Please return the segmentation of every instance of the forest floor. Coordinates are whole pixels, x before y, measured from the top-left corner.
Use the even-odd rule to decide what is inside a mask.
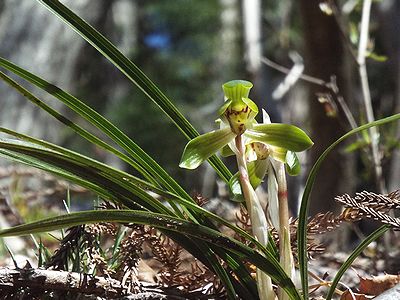
[[[107,266],[112,258],[108,255],[116,237],[111,226],[97,225],[65,231],[63,236],[42,238],[46,246],[47,267],[38,268],[38,251],[30,237],[6,239],[0,250],[0,299],[72,299],[72,295],[88,299],[224,299],[223,287],[214,275],[179,246],[149,227],[137,227],[127,228],[126,236],[131,240],[121,241],[121,248],[126,249],[125,253],[121,251],[122,268]],[[34,212],[39,216],[66,212],[62,204],[66,190],[67,183],[35,171],[24,169],[13,169],[0,172],[0,183],[7,187],[0,189],[0,224],[2,228],[21,224],[30,213]],[[372,299],[384,291],[394,287],[400,282],[400,252],[400,241],[394,232],[390,232],[388,237],[373,243],[357,258],[340,280],[334,299],[349,300]],[[316,251],[309,263],[310,285],[310,299],[325,299],[328,288],[341,265],[345,262],[353,248],[358,244],[362,234],[357,228],[357,223],[341,224],[340,229],[313,238]],[[229,202],[214,198],[205,203],[205,208],[246,229],[246,219],[239,207]],[[62,268],[62,263],[70,263],[75,252],[82,256],[79,263],[85,263],[81,271]],[[88,192],[75,187],[69,187],[75,197],[81,197]],[[36,181],[25,180],[28,176],[36,178],[43,175],[44,180],[38,185]],[[101,238],[101,245],[94,246],[98,234]],[[400,291],[391,299],[400,299]],[[255,269],[249,264],[249,268],[255,276]],[[135,239],[140,240],[138,244],[132,243]],[[6,195],[14,195],[13,201]]]

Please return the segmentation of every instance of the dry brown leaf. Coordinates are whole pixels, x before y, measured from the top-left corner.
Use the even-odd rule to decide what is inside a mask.
[[[363,294],[356,293],[352,293],[348,291],[345,291],[341,296],[340,300],[365,300],[372,299],[376,296],[372,296]]]
[[[359,276],[360,280],[360,284],[359,287],[360,293],[362,293],[372,295],[378,295],[389,289],[393,287],[398,283],[400,282],[400,275],[395,275],[385,274],[387,275],[383,275],[370,278],[361,277]]]

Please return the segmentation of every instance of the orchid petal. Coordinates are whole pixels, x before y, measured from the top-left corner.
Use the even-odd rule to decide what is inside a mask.
[[[220,152],[223,157],[229,157],[227,156],[237,155],[238,153],[234,140],[231,140],[228,144],[223,147]],[[219,121],[220,127],[220,129],[230,128],[230,126],[225,116],[221,116],[220,122]]]
[[[287,151],[286,156],[286,164],[285,162],[286,169],[288,174],[292,176],[297,176],[300,172],[301,170],[301,166],[298,158],[296,154],[297,153],[295,153],[291,151]]]
[[[251,111],[256,114],[252,117],[254,118],[257,115],[259,111],[258,107],[255,102],[253,102],[250,98],[244,97],[243,96],[242,100],[251,110]]]
[[[223,90],[226,97],[231,100],[236,104],[241,103],[243,97],[248,97],[250,90],[253,86],[251,82],[243,80],[232,80],[222,85]]]
[[[287,154],[288,150],[284,148],[280,147],[273,146],[269,146],[270,152],[271,150],[270,154],[274,159],[279,161],[285,163],[287,158]]]
[[[292,125],[276,123],[270,124],[255,124],[252,129],[249,129],[245,132],[245,136],[251,140],[263,143],[288,149],[288,150],[298,152],[303,151],[309,148],[313,145],[312,141],[304,131],[297,127]]]
[[[218,115],[220,116],[224,114],[228,107],[232,104],[232,100],[231,99],[227,99],[224,103],[218,110]]]
[[[245,155],[246,157],[247,162],[251,162],[257,160],[257,154],[255,150],[252,146],[252,144],[248,144],[250,145],[246,145]]]
[[[225,128],[218,130],[212,131],[199,136],[193,139],[187,144],[185,148],[179,165],[181,168],[194,169],[198,167],[202,163],[235,138],[236,135],[232,132],[230,128]]]
[[[231,196],[230,194],[230,199],[235,202],[244,202],[244,198],[242,192],[239,175],[239,172],[236,172],[231,178],[228,184]]]
[[[250,183],[255,190],[262,182],[267,172],[269,162],[268,158],[264,160],[256,160],[247,164],[248,171]]]
[[[263,124],[271,124],[271,120],[269,114],[263,109],[262,108],[263,120]]]

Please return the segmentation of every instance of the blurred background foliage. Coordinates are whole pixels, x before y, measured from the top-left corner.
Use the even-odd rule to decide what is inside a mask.
[[[201,133],[215,128],[216,110],[223,100],[221,84],[232,79],[246,79],[255,82],[255,88],[250,96],[270,113],[273,121],[281,121],[298,125],[310,133],[315,143],[310,155],[302,157],[303,166],[306,171],[323,150],[338,137],[351,128],[338,102],[338,95],[343,97],[359,126],[366,121],[354,53],[357,49],[362,0],[295,1],[183,0],[170,1],[152,0],[66,0],[62,1],[111,40],[143,70],[176,104]],[[134,87],[93,49],[43,7],[34,1],[2,0],[0,4],[0,55],[49,80],[84,100],[113,121],[159,162],[190,191],[197,190],[209,197],[216,194],[215,176],[206,165],[196,171],[183,171],[177,167],[186,140],[140,90]],[[400,101],[400,38],[398,34],[400,9],[399,1],[383,0],[374,2],[370,30],[368,66],[373,105],[376,119],[399,111]],[[362,189],[377,190],[369,153],[368,135],[365,140],[353,141],[346,152],[343,148],[336,151],[322,169],[313,194],[312,211],[335,210],[333,196]],[[100,150],[92,148],[7,87],[0,82],[0,118],[2,126],[61,144],[121,167],[121,162],[113,160]],[[400,164],[400,158],[397,152],[399,129],[396,124],[381,130],[381,149],[384,174],[389,191],[398,188]],[[299,80],[277,99],[272,99],[273,92],[285,78],[285,74],[262,62],[263,57],[290,69],[294,63],[292,57],[300,58],[300,64],[304,63],[304,73],[328,83],[334,75],[337,83],[337,92],[324,86]],[[304,177],[290,181],[291,200],[294,211]],[[37,90],[37,94],[52,103],[49,97]]]

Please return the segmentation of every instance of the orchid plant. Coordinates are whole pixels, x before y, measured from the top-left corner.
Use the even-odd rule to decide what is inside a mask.
[[[358,127],[340,137],[323,152],[311,169],[305,185],[298,218],[297,241],[298,264],[302,288],[298,290],[291,279],[293,268],[288,227],[286,174],[294,175],[300,172],[296,153],[309,148],[313,143],[304,132],[295,126],[271,123],[267,114],[263,111],[263,122],[259,124],[255,119],[260,109],[248,97],[252,84],[247,81],[230,81],[222,86],[226,99],[219,112],[220,129],[199,136],[196,130],[167,96],[141,71],[139,67],[125,56],[102,34],[58,0],[37,0],[41,4],[76,32],[125,75],[130,82],[137,87],[168,116],[185,136],[192,139],[185,148],[180,165],[185,168],[195,169],[207,159],[220,177],[229,184],[233,194],[232,199],[244,201],[251,217],[253,237],[237,226],[199,206],[182,187],[144,150],[119,128],[78,98],[50,82],[0,56],[0,79],[41,109],[71,129],[88,142],[120,159],[137,171],[138,177],[63,147],[1,127],[0,132],[11,137],[0,139],[0,157],[43,170],[90,190],[101,198],[118,204],[123,209],[92,210],[70,213],[8,228],[1,228],[0,237],[33,234],[79,225],[103,222],[130,223],[149,225],[161,231],[189,252],[215,274],[224,286],[227,299],[281,299],[307,300],[309,296],[307,254],[307,219],[310,202],[310,195],[322,164],[335,147],[345,140],[370,128],[400,120],[400,113]],[[390,228],[384,225],[372,233],[358,245],[339,270],[332,282],[326,299],[331,299],[342,276],[364,249]],[[90,125],[85,129],[48,105],[29,91],[33,85],[67,106]],[[220,149],[223,155],[236,155],[239,171],[234,177],[218,157],[211,156]],[[270,222],[277,229],[280,236],[280,264],[272,244],[265,248],[268,239],[267,230]],[[269,207],[267,215],[262,207],[255,190],[265,178],[268,183]],[[212,221],[228,227],[257,248],[251,247],[219,231]],[[247,262],[257,267],[257,287],[246,267]],[[279,288],[277,296],[272,288],[271,278]],[[17,82],[2,71],[6,71],[18,78]],[[161,198],[168,201],[168,206],[160,202]],[[41,246],[37,252],[43,253]],[[110,137],[104,141],[104,136]]]
[[[263,123],[259,124],[255,119],[259,111],[258,107],[248,96],[253,86],[251,82],[242,80],[234,80],[226,83],[222,86],[225,97],[225,102],[218,111],[219,117],[217,121],[220,125],[220,129],[203,134],[189,141],[184,150],[180,164],[181,168],[195,169],[220,149],[223,156],[236,155],[239,172],[230,180],[230,186],[235,198],[244,200],[251,219],[252,233],[259,242],[266,246],[268,239],[268,219],[254,188],[260,185],[266,175],[268,176],[269,220],[278,231],[280,238],[280,255],[281,265],[288,275],[293,278],[294,265],[290,247],[289,222],[285,168],[291,176],[300,173],[299,161],[295,153],[308,149],[314,144],[304,131],[295,126],[286,124],[272,123],[267,113],[263,109]],[[260,270],[257,270],[257,283],[260,299],[277,299],[270,278]],[[286,299],[286,295],[280,291],[278,299]]]

